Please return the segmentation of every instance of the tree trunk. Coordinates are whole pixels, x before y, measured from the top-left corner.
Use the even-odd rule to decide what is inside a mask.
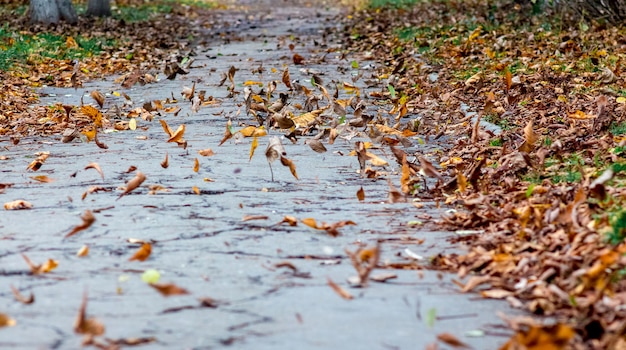
[[[62,19],[73,24],[77,22],[77,16],[72,5],[71,0],[31,0],[29,8],[30,22],[35,23],[52,24],[57,23]]]
[[[111,16],[110,0],[88,0],[87,10],[86,15],[89,16],[103,17],[107,17]]]

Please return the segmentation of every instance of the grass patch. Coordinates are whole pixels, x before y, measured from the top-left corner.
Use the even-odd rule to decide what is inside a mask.
[[[621,122],[623,123],[612,123],[610,127],[610,132],[615,136],[623,135],[626,134],[626,122]]]
[[[417,0],[370,0],[369,3],[369,7],[374,8],[398,8],[409,7],[417,3],[419,1]]]
[[[90,38],[79,36],[73,38],[49,33],[29,34],[23,34],[18,31],[12,29],[6,24],[0,28],[0,70],[6,71],[16,64],[36,64],[48,58],[61,60],[74,59],[79,59],[100,54],[106,46],[111,46],[115,45],[115,41],[96,38]]]

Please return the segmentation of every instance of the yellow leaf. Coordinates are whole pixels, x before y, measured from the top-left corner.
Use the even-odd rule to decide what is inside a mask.
[[[248,80],[243,83],[244,86],[258,85],[259,87],[263,87],[264,84],[262,82],[258,81],[254,81]]]
[[[102,113],[95,108],[89,105],[85,105],[81,106],[81,112],[90,118],[93,122],[96,127],[102,127],[102,117],[103,119]]]
[[[192,188],[193,192],[197,195],[200,195],[201,193],[198,187],[197,186],[193,186]]]
[[[251,137],[254,133],[256,129],[256,127],[254,126],[248,126],[246,127],[245,127],[239,131],[244,137]]]
[[[622,104],[626,103],[626,98],[622,96],[616,98],[616,102]]]
[[[369,152],[366,152],[366,156],[368,157],[368,162],[369,160],[371,164],[375,166],[387,166],[388,164],[388,162],[374,154]]]
[[[578,110],[576,112],[572,114],[568,114],[568,117],[572,119],[584,120],[593,118],[595,116],[586,114],[582,111]]]
[[[174,142],[179,143],[177,142],[182,142],[182,138],[184,134],[185,130],[185,124],[181,124],[178,128],[170,137],[167,142]]]
[[[198,158],[195,158],[193,169],[193,171],[197,173],[199,170],[200,166]]]
[[[136,118],[131,118],[128,124],[129,129],[132,130],[136,130],[137,126]]]
[[[252,158],[256,148],[258,147],[258,138],[255,136],[251,144],[250,155],[249,160],[250,162]]]
[[[289,159],[285,157],[281,156],[280,160],[281,160],[282,165],[289,167],[290,171],[292,174],[296,179],[299,179],[296,171],[296,167],[294,163]]]
[[[68,36],[66,39],[66,47],[71,49],[78,48],[78,44],[77,43],[72,37]]]
[[[96,136],[97,131],[96,130],[94,127],[89,127],[88,129],[83,131],[82,134],[84,134],[86,137],[88,142],[92,141]]]
[[[89,246],[87,245],[83,245],[78,251],[76,255],[79,257],[84,257],[88,255],[89,251]]]
[[[166,121],[161,119],[160,122],[164,131],[168,134],[169,138],[170,137],[175,133],[173,131],[169,126]]]

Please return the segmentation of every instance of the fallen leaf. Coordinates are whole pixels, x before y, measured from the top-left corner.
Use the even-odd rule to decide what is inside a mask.
[[[16,300],[21,303],[26,304],[30,304],[34,303],[35,299],[34,294],[33,295],[32,291],[28,297],[23,296],[18,289],[11,285],[11,289],[15,299]]]
[[[79,334],[84,334],[90,336],[98,336],[104,334],[105,328],[103,324],[93,317],[89,318],[86,317],[87,299],[87,292],[84,292],[82,301],[74,326],[74,331]]]
[[[265,215],[247,215],[242,218],[242,222],[250,221],[255,220],[265,220],[269,219],[269,217]]]
[[[95,90],[90,93],[90,96],[97,102],[101,109],[102,108],[103,108],[105,100],[105,96],[100,92],[96,90]]]
[[[95,169],[100,175],[103,180],[104,180],[104,176],[103,172],[100,167],[98,163],[92,162],[91,161],[84,169],[86,170],[91,169]]]
[[[282,81],[289,90],[290,90],[294,89],[292,88],[290,76],[288,68],[285,68],[282,75]]]
[[[326,147],[323,145],[321,141],[313,139],[311,139],[306,142],[312,150],[318,153],[323,153],[327,151]]]
[[[279,224],[286,223],[290,226],[297,226],[297,218],[296,218],[292,216],[285,216],[281,222],[279,222]]]
[[[12,318],[5,314],[1,313],[0,314],[0,328],[7,327],[11,327],[16,325],[16,321]]]
[[[24,200],[17,200],[13,201],[4,203],[4,206],[5,210],[17,210],[30,209],[32,208],[32,204]]]
[[[207,157],[213,156],[215,153],[211,150],[213,149],[208,148],[207,149],[199,150],[198,153],[199,154],[202,156]]]
[[[152,249],[152,245],[146,242],[142,244],[142,245],[133,255],[129,260],[129,261],[133,261],[137,260],[138,261],[145,261],[151,254]]]
[[[281,156],[280,158],[281,162],[282,165],[287,166],[292,174],[297,180],[299,179],[296,171],[296,167],[294,163],[289,159]]]
[[[200,189],[196,186],[194,186],[193,185],[192,190],[196,195],[200,195],[201,193]]]
[[[68,234],[66,234],[64,238],[68,238],[81,231],[85,230],[91,226],[95,221],[96,220],[93,214],[90,210],[86,210],[82,216],[80,217],[83,221],[83,223],[74,227]]]
[[[80,257],[84,257],[88,255],[89,253],[89,247],[88,245],[84,245],[77,251],[76,256]]]
[[[167,297],[175,295],[185,295],[190,294],[187,290],[177,286],[178,285],[172,284],[163,284],[151,283],[149,285],[160,293],[164,296]]]
[[[365,197],[365,193],[363,188],[361,186],[360,188],[356,194],[357,198],[360,202],[364,201]]]
[[[194,162],[193,171],[197,173],[199,171],[200,167],[199,161],[198,158],[195,158]]]
[[[43,152],[38,155],[39,156],[28,165],[27,170],[38,171],[47,159],[49,157],[49,153],[47,152]]]
[[[164,159],[160,164],[163,169],[164,167],[164,169],[169,167],[169,159],[167,151]]]
[[[228,120],[224,134],[224,135],[218,146],[220,146],[229,139],[232,138],[233,134],[231,130],[232,126],[232,122],[229,120]]]
[[[39,176],[35,176],[29,177],[32,179],[39,182],[46,183],[50,183],[55,181],[55,180],[48,177],[44,175],[37,175]]]
[[[38,265],[34,264],[25,254],[21,254],[23,258],[31,270],[31,273],[34,274],[48,273],[54,269],[58,266],[58,262],[57,261],[52,259],[48,259],[46,263]]]
[[[338,295],[347,300],[352,300],[353,296],[346,290],[337,284],[329,278],[327,278],[327,283]]]
[[[168,143],[170,142],[174,142],[179,143],[179,144],[183,142],[183,137],[185,130],[185,124],[181,124],[177,129],[170,137],[167,141]]]
[[[128,182],[125,190],[124,191],[116,200],[118,200],[125,195],[126,195],[140,186],[146,179],[145,175],[141,172],[137,170],[136,176]]]
[[[256,149],[258,146],[258,138],[255,136],[252,141],[250,151],[249,160],[250,162],[252,158]]]
[[[469,348],[471,347],[462,342],[456,337],[453,335],[449,333],[441,333],[437,335],[437,339],[442,342],[446,344],[455,348]]]

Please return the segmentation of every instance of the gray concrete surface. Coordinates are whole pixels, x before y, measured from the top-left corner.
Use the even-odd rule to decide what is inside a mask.
[[[0,183],[14,183],[0,197],[2,203],[17,199],[31,201],[33,210],[0,211],[0,311],[16,319],[17,326],[0,329],[0,348],[25,349],[77,349],[82,339],[72,329],[84,290],[89,292],[88,312],[106,325],[106,338],[156,337],[156,342],[141,346],[146,349],[409,349],[420,349],[435,341],[437,333],[450,332],[477,349],[494,349],[505,340],[496,311],[511,312],[504,303],[458,294],[449,276],[421,270],[376,270],[375,273],[394,272],[399,278],[360,289],[348,288],[345,279],[356,274],[343,249],[355,250],[358,241],[371,245],[382,238],[382,262],[408,262],[405,248],[425,257],[457,249],[445,242],[452,233],[425,231],[406,223],[439,213],[431,202],[418,210],[409,203],[387,204],[387,181],[361,179],[356,157],[347,156],[359,137],[348,140],[339,139],[323,154],[313,153],[301,137],[296,145],[283,140],[289,158],[295,162],[300,180],[295,180],[286,168],[274,163],[275,182],[270,182],[270,173],[264,153],[269,137],[263,137],[253,159],[248,161],[251,138],[237,144],[231,139],[218,148],[228,117],[237,122],[252,122],[243,112],[236,116],[244,97],[227,98],[226,86],[217,87],[221,74],[233,65],[239,69],[235,78],[239,92],[245,80],[280,81],[283,65],[288,64],[292,77],[305,84],[308,78],[298,68],[319,69],[325,82],[350,80],[350,58],[338,60],[339,53],[327,53],[325,63],[294,66],[287,44],[296,43],[296,51],[308,58],[325,54],[324,48],[314,46],[313,41],[339,46],[331,34],[337,9],[304,7],[281,1],[265,1],[258,7],[219,13],[209,27],[213,34],[202,39],[190,74],[152,84],[125,90],[111,80],[85,83],[83,90],[42,88],[42,104],[66,103],[78,105],[82,93],[96,89],[109,94],[105,108],[123,102],[109,93],[124,90],[139,107],[144,101],[179,96],[183,87],[201,79],[196,88],[223,101],[219,106],[202,107],[198,113],[190,112],[188,102],[178,102],[183,109],[177,117],[167,113],[151,122],[140,121],[138,130],[104,134],[99,139],[110,147],[106,151],[89,142],[60,143],[60,137],[22,139],[16,147],[6,139],[0,139],[0,155],[10,158],[0,162]],[[299,224],[296,228],[278,224],[285,215],[326,221],[353,220],[359,225],[343,227],[338,238]],[[161,282],[172,282],[189,290],[190,295],[165,298],[141,281],[141,273],[150,267],[161,271]],[[167,142],[158,120],[163,117],[173,127],[186,123],[187,151]],[[134,175],[124,173],[132,164],[148,176],[142,187],[117,201],[121,187]],[[20,253],[39,263],[49,258],[59,260],[59,267],[49,274],[30,275]],[[145,262],[127,261],[139,245],[127,242],[130,237],[154,242],[152,256]],[[81,221],[80,216],[87,209],[97,211],[94,226],[66,240],[62,237]],[[47,161],[37,173],[25,170],[37,151],[51,152]],[[14,301],[9,285],[36,296],[35,304],[24,305]],[[328,276],[349,290],[356,298],[349,301],[340,298],[326,283]],[[311,276],[304,279],[273,265],[287,260]],[[200,297],[210,297],[223,302],[216,308],[196,308]],[[94,193],[81,200],[81,194],[93,185],[106,187],[112,192]],[[104,180],[93,170],[82,170],[90,162],[98,162],[105,174]],[[170,191],[147,195],[149,184],[163,185]],[[74,255],[83,244],[90,245],[90,255],[81,259]],[[39,184],[29,176],[46,175],[57,181]],[[242,222],[244,215],[267,215],[270,219]],[[196,151],[210,147],[217,153],[212,157],[200,157]],[[445,146],[414,143],[410,151]],[[362,186],[367,194],[364,204],[357,201],[356,192]],[[250,73],[262,63],[267,71],[261,76]],[[486,336],[468,337],[467,331],[485,330]],[[169,169],[159,166],[167,151],[170,157]],[[399,171],[396,162],[388,156],[390,173]],[[200,172],[192,171],[194,158],[200,158]],[[200,196],[193,193],[192,186],[200,188]],[[399,186],[399,174],[390,178]],[[303,103],[302,95],[291,101]],[[279,131],[269,130],[270,135],[281,135]],[[423,245],[409,240],[424,239]]]

